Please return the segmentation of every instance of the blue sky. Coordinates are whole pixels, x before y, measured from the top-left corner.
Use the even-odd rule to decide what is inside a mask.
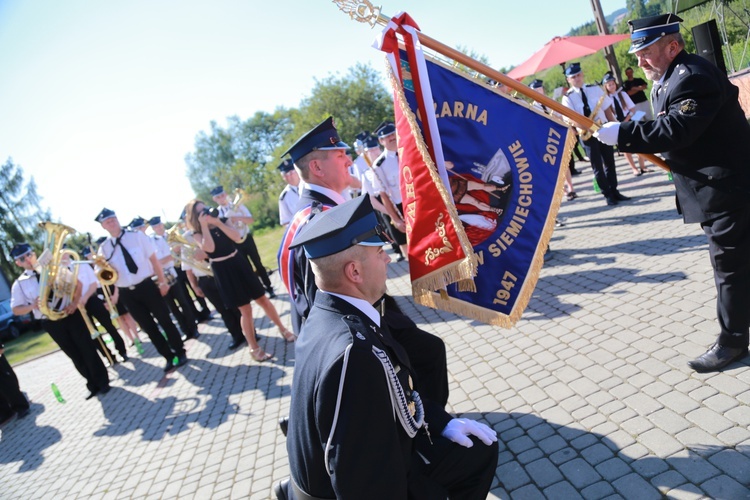
[[[148,217],[159,215],[173,221],[193,194],[186,177],[185,155],[192,151],[196,134],[215,120],[222,126],[228,116],[248,117],[260,110],[271,111],[279,106],[296,107],[317,80],[332,74],[343,74],[356,63],[368,63],[377,69],[386,68],[382,55],[370,46],[379,28],[351,21],[329,0],[262,2],[251,0],[87,0],[0,0],[0,162],[10,157],[35,179],[45,208],[50,208],[55,218],[81,231],[104,234],[93,218],[104,206],[115,210],[124,224],[137,215]],[[525,11],[523,4],[474,0],[451,1],[393,0],[381,4],[385,15],[407,11],[426,34],[450,46],[461,45],[487,57],[493,68],[520,64],[547,41],[593,19],[589,0],[538,0]],[[600,0],[606,14],[624,6],[626,0]]]

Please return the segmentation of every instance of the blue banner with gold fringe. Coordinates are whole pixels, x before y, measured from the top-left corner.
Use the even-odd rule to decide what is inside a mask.
[[[544,261],[544,254],[553,231],[563,192],[564,170],[567,166],[574,138],[565,124],[529,102],[506,95],[489,83],[477,80],[435,61],[427,60],[426,67],[433,103],[421,108],[434,110],[451,194],[460,219],[478,260],[478,275],[474,278],[477,292],[461,291],[456,284],[447,286],[447,295],[433,292],[415,296],[415,300],[422,304],[464,315],[491,324],[510,327],[519,319],[530,299]],[[414,68],[410,66],[405,52],[400,51],[403,82],[398,91],[413,113],[420,128],[426,123],[418,114],[420,94],[410,82]],[[415,136],[425,136],[421,129]]]

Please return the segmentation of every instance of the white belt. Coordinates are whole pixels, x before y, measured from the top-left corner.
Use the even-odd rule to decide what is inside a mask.
[[[232,252],[232,253],[225,256],[220,257],[216,258],[210,258],[209,261],[211,263],[224,261],[229,259],[233,257],[237,254],[237,250],[236,250]]]

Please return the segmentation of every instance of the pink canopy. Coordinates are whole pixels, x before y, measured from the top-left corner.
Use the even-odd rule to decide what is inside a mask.
[[[509,77],[519,80],[526,76],[534,74],[541,70],[584,56],[592,54],[601,49],[630,37],[630,34],[614,34],[610,35],[577,36],[555,37],[541,49],[535,53],[527,60],[507,73]]]

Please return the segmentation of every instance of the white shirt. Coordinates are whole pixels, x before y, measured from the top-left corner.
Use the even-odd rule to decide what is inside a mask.
[[[381,315],[372,305],[365,300],[332,292],[328,292],[323,290],[318,290],[320,291],[342,299],[363,313],[379,327],[381,323]]]
[[[85,293],[92,283],[96,284],[96,288],[99,288],[99,283],[93,268],[90,264],[86,263],[78,265],[78,279],[82,285],[82,293]]]
[[[342,194],[325,187],[317,185],[306,183],[303,189],[319,193],[324,195],[334,201],[337,205],[345,203],[346,199]]]
[[[13,284],[11,288],[11,308],[19,306],[28,306],[36,303],[38,297],[40,292],[39,280],[34,271],[25,270]],[[32,313],[35,319],[41,319],[45,316],[37,309],[33,309]],[[77,280],[81,282],[80,271]],[[48,303],[48,307],[52,307],[54,304]],[[87,286],[82,281],[81,286]]]
[[[586,85],[581,89],[571,88],[562,98],[562,104],[582,115],[585,115],[583,101],[581,95],[581,91],[585,92],[589,107],[592,113],[596,109],[599,99],[603,97],[602,103],[597,113],[592,119],[597,122],[604,123],[609,122],[604,112],[607,109],[613,106],[612,100],[599,86],[593,85]]]
[[[167,242],[165,237],[155,234],[150,237],[155,248],[156,255],[160,262],[162,258],[172,255],[170,246]],[[162,264],[165,274],[169,274],[176,278],[177,277],[177,273],[174,267],[174,261],[171,261],[166,264]]]
[[[365,159],[364,155],[359,155],[353,162],[352,168],[354,169],[354,174],[357,178],[361,180],[362,176],[370,169],[370,167]]]
[[[288,184],[282,191],[279,197],[279,212],[280,224],[283,225],[289,224],[293,218],[299,204],[299,190],[297,186],[293,186]]]
[[[252,215],[245,205],[241,205],[234,210],[228,203],[227,205],[218,207],[220,217],[229,218],[227,217],[235,216],[252,217]]]
[[[396,152],[386,150],[374,161],[376,182],[375,187],[375,195],[385,192],[394,204],[398,204],[402,203],[402,199],[399,180],[399,161]]]
[[[135,285],[154,275],[154,270],[149,257],[156,253],[152,240],[145,234],[139,231],[124,231],[119,245],[114,246],[117,238],[110,237],[101,244],[97,254],[103,256],[118,273],[117,287],[127,287]],[[127,267],[122,251],[121,245],[126,248],[138,267],[136,274],[131,274]]]

